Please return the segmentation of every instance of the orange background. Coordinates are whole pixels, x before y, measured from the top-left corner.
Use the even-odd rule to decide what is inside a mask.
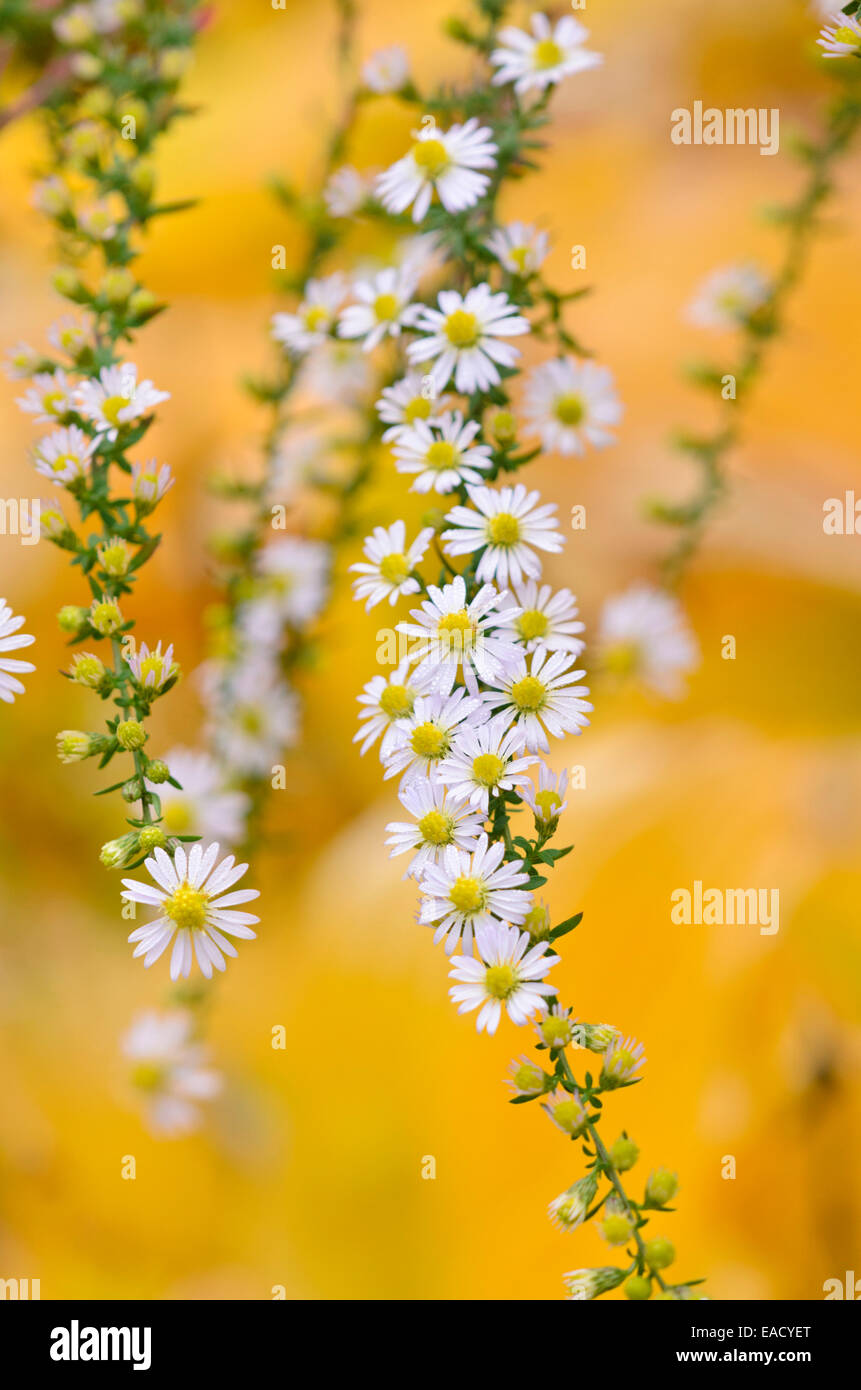
[[[263,894],[263,926],[216,988],[209,1035],[228,1083],[200,1136],[159,1144],[142,1127],[117,1048],[132,1013],[165,999],[166,963],[145,974],[126,944],[115,879],[95,859],[118,818],[88,767],[60,767],[52,752],[55,729],[93,725],[94,701],[56,674],[66,654],[53,614],[84,593],[58,552],[1,540],[0,587],[37,637],[27,695],[0,711],[4,817],[0,837],[0,1041],[4,1073],[0,1139],[0,1275],[40,1278],[43,1297],[268,1298],[274,1284],[309,1298],[558,1298],[563,1270],[613,1261],[596,1232],[555,1233],[543,1208],[579,1174],[579,1156],[535,1108],[506,1106],[505,1065],[530,1042],[508,1024],[490,1042],[448,1004],[446,959],[414,921],[415,893],[381,844],[396,796],[351,746],[355,693],[374,672],[375,631],[388,621],[352,605],[342,563],[301,747],[289,761],[289,790],[272,794],[272,846],[252,867]],[[676,1277],[707,1275],[712,1298],[821,1298],[823,1281],[859,1267],[857,1161],[861,761],[859,537],[824,535],[821,504],[858,484],[859,155],[838,170],[838,194],[732,462],[732,493],[684,590],[704,661],[683,704],[600,693],[592,728],[551,757],[587,769],[563,822],[576,846],[547,892],[555,917],[586,911],[555,974],[580,1017],[610,1022],[646,1041],[646,1083],[607,1102],[607,1140],[626,1127],[642,1148],[642,1177],[659,1162],[680,1170],[679,1213],[654,1227],[677,1243]],[[589,632],[607,595],[653,570],[666,536],[639,517],[643,494],[686,491],[692,477],[665,442],[674,424],[704,424],[711,404],[681,381],[678,365],[713,345],[681,319],[692,290],[712,267],[752,256],[775,265],[781,235],[752,216],[760,205],[792,195],[801,174],[787,153],[790,126],[810,124],[829,84],[812,47],[817,24],[801,2],[593,1],[583,16],[606,65],[559,90],[543,171],[509,194],[505,214],[537,220],[554,234],[551,278],[596,289],[573,313],[573,328],[615,370],[627,409],[617,448],[576,460],[545,458],[527,476],[567,513],[582,502],[589,518],[547,575],[576,589]],[[222,516],[203,488],[207,473],[226,465],[253,470],[262,415],[237,387],[240,373],[266,364],[273,244],[298,254],[301,237],[262,187],[270,172],[312,179],[324,124],[336,107],[332,23],[328,6],[228,0],[202,38],[188,93],[203,109],[171,134],[160,156],[165,197],[200,197],[197,209],[156,225],[141,275],[172,308],[142,334],[135,360],[171,397],[151,438],[180,479],[159,513],[167,538],[137,592],[140,637],[173,640],[186,673],[203,657],[207,533]],[[28,202],[29,171],[40,150],[37,123],[24,121],[0,140],[0,287],[4,341],[37,343],[63,308],[47,289],[50,235]],[[713,106],[780,107],[783,151],[774,159],[745,148],[678,148],[669,141],[670,111],[699,99]],[[464,62],[439,31],[449,4],[361,3],[360,53],[404,41],[425,84]],[[708,886],[780,888],[781,931],[672,926],[669,894],[698,878]],[[44,495],[26,459],[33,429],[0,384],[3,496]],[[411,114],[387,99],[365,116],[351,160],[382,167],[401,153]],[[157,710],[155,743],[195,742],[201,711],[190,678]],[[366,524],[420,514],[403,480],[384,464],[365,500]],[[567,268],[573,243],[587,246],[587,272]],[[737,637],[737,660],[720,660],[723,635]],[[274,1025],[286,1026],[287,1050],[269,1046]],[[120,1179],[126,1154],[137,1157],[137,1180]],[[423,1156],[436,1157],[436,1181],[421,1179]],[[737,1158],[736,1180],[721,1179],[726,1154]]]

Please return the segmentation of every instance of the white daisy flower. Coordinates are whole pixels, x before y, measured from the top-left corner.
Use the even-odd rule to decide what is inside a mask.
[[[534,1022],[534,1029],[540,1043],[551,1050],[568,1047],[575,1038],[571,1016],[572,1010],[557,1001],[549,1006],[545,1000]]]
[[[4,366],[4,372],[11,380],[24,379],[32,377],[43,359],[43,354],[24,342],[20,342],[7,351]]]
[[[495,489],[484,486],[468,486],[467,491],[474,508],[457,505],[445,516],[456,528],[442,533],[447,555],[456,556],[482,551],[476,574],[477,581],[494,581],[504,588],[510,583],[520,583],[525,577],[537,578],[541,571],[541,563],[534,548],[553,553],[561,551],[564,541],[555,516],[556,504],[539,505],[540,492],[528,490],[522,483],[511,487]]]
[[[181,784],[181,791],[167,782],[156,784],[147,781],[146,786],[160,797],[162,811],[162,825],[167,835],[198,835],[207,840],[215,839],[224,844],[234,844],[242,839],[245,820],[250,808],[250,799],[245,793],[226,789],[220,767],[208,753],[175,746],[164,757],[172,777]]]
[[[39,441],[33,452],[34,466],[39,473],[50,478],[57,485],[68,485],[79,479],[86,477],[93,454],[97,446],[97,441],[89,438],[78,426],[71,426],[53,432]]]
[[[576,598],[567,587],[554,592],[549,584],[540,586],[533,578],[512,585],[512,595],[521,609],[520,613],[508,626],[498,628],[495,634],[522,643],[528,652],[542,647],[549,651],[562,650],[578,655],[585,649],[585,642],[577,635],[585,630],[584,623],[576,620],[578,612]]]
[[[536,230],[534,226],[517,221],[495,230],[486,242],[487,247],[497,258],[507,271],[524,279],[532,275],[541,267],[549,251],[549,238],[545,232]]]
[[[32,663],[8,657],[4,654],[32,645],[36,641],[34,636],[18,632],[26,620],[24,616],[16,616],[4,598],[0,598],[0,700],[9,704],[14,703],[15,695],[25,693],[25,687],[17,678],[17,674],[30,673],[36,669]]]
[[[384,763],[392,747],[400,742],[402,736],[397,726],[397,722],[412,715],[416,699],[422,692],[422,684],[409,674],[410,661],[406,658],[394,669],[389,677],[378,675],[365,685],[358,701],[363,707],[359,713],[360,727],[352,741],[361,743],[360,754],[364,755],[382,734],[380,757]]]
[[[466,685],[473,694],[478,690],[477,678],[488,684],[496,683],[523,658],[518,647],[494,636],[490,630],[511,621],[518,611],[515,607],[501,608],[510,598],[506,592],[499,593],[493,586],[485,583],[467,606],[465,581],[459,576],[442,588],[428,585],[427,596],[420,609],[411,610],[412,622],[400,622],[396,630],[418,640],[412,645],[411,659],[417,663],[416,678],[429,683],[434,689],[446,692],[451,690],[461,667]]]
[[[589,694],[588,688],[575,683],[586,673],[582,670],[570,670],[576,659],[564,651],[548,654],[546,650],[536,650],[528,660],[521,652],[516,666],[497,682],[486,681],[497,688],[481,692],[483,697],[496,711],[504,710],[510,719],[524,730],[526,748],[530,751],[549,750],[548,734],[561,739],[566,733],[579,733],[589,722],[586,714],[594,708],[583,697]]]
[[[414,853],[405,876],[420,877],[428,864],[440,864],[445,847],[453,846],[470,853],[477,848],[483,831],[483,819],[470,807],[467,800],[440,782],[418,777],[409,783],[400,794],[400,799],[407,812],[416,819],[410,822],[392,822],[385,827],[389,835],[385,843],[391,847],[390,858],[409,852]]]
[[[423,557],[434,533],[432,528],[422,529],[408,550],[405,543],[406,523],[400,519],[387,529],[378,525],[365,541],[363,550],[368,562],[356,562],[349,569],[361,576],[354,581],[354,596],[357,600],[366,599],[366,612],[387,598],[393,606],[399,597],[419,591],[421,586],[413,574]]]
[[[684,690],[683,677],[695,669],[700,662],[697,647],[678,600],[661,590],[644,584],[635,584],[622,594],[608,600],[604,605],[598,627],[599,656],[603,668],[617,676],[635,678],[666,698],[679,698]]]
[[[539,1007],[543,997],[554,993],[554,987],[543,981],[548,972],[559,960],[558,956],[548,955],[546,942],[531,947],[528,935],[499,921],[475,926],[477,956],[464,955],[451,962],[450,976],[460,982],[450,988],[449,993],[460,1014],[479,1009],[476,1026],[479,1032],[485,1028],[490,1036],[497,1031],[504,1007],[511,1021],[517,1025],[524,1025]]]
[[[163,653],[160,639],[155,648],[151,650],[145,641],[126,654],[125,660],[136,682],[144,689],[153,691],[161,689],[169,680],[175,679],[179,672],[179,667],[173,660],[173,644],[169,645]]]
[[[137,381],[137,366],[132,363],[122,363],[102,368],[97,378],[90,378],[80,383],[75,394],[76,406],[80,414],[93,422],[97,433],[105,433],[108,440],[112,442],[117,438],[120,428],[139,420],[162,402],[170,399],[170,393],[156,389],[151,380]]]
[[[144,463],[136,463],[132,465],[132,494],[140,510],[151,511],[176,481],[168,464],[159,465],[154,458]]]
[[[361,72],[363,82],[368,89],[378,94],[394,93],[402,90],[408,83],[410,74],[409,55],[403,46],[396,44],[375,51],[363,64]]]
[[[288,624],[299,627],[307,625],[319,614],[325,604],[328,592],[331,561],[331,549],[325,542],[294,536],[289,536],[266,545],[257,555],[256,571],[264,586],[265,595],[276,601],[283,618]]]
[[[208,1066],[206,1048],[193,1040],[194,1020],[189,1011],[179,1010],[162,1013],[152,1010],[137,1016],[122,1041],[122,1052],[131,1064],[131,1082],[145,1097],[147,1121],[152,1132],[158,1136],[173,1137],[189,1133],[198,1126],[200,1118],[197,1102],[212,1099],[221,1089],[221,1077]]]
[[[299,703],[296,695],[264,657],[241,664],[237,670],[231,671],[227,680],[215,678],[209,682],[208,699],[213,712],[209,727],[215,752],[225,767],[240,777],[271,775],[272,767],[281,760],[284,749],[295,742],[299,726]]]
[[[127,940],[137,943],[133,956],[144,956],[144,968],[149,968],[174,941],[170,963],[171,980],[190,977],[194,956],[205,978],[212,979],[213,967],[223,972],[227,966],[223,955],[237,956],[236,948],[225,938],[255,939],[256,933],[251,928],[260,918],[235,908],[260,896],[257,890],[227,891],[245,875],[248,864],[236,865],[233,854],[228,856],[215,868],[220,846],[215,842],[206,847],[196,842],[187,854],[181,845],[176,848],[173,859],[160,847],[144,862],[156,886],[124,878],[123,900],[157,907],[159,914],[154,920],[133,930]]]
[[[403,328],[414,326],[423,306],[412,302],[416,282],[401,269],[389,267],[377,273],[372,279],[355,282],[351,291],[360,303],[347,306],[341,313],[337,329],[339,336],[347,339],[364,338],[363,351],[369,351],[378,346],[386,336],[399,337]]]
[[[586,443],[599,449],[615,442],[609,427],[617,425],[622,418],[623,408],[616,393],[613,376],[609,369],[588,361],[579,362],[569,356],[539,365],[528,377],[525,391],[524,414],[534,434],[539,434],[544,450],[565,455],[583,455]]]
[[[534,1061],[522,1053],[518,1058],[512,1059],[508,1066],[509,1078],[505,1084],[509,1086],[516,1095],[531,1096],[541,1095],[545,1089],[545,1073]]]
[[[604,61],[602,55],[585,50],[583,46],[590,32],[572,16],[564,16],[553,26],[546,15],[535,12],[531,17],[532,34],[513,27],[506,27],[499,32],[500,47],[491,52],[490,62],[497,69],[492,80],[494,85],[514,83],[515,90],[519,95],[533,89],[542,90],[571,74],[598,66]]]
[[[386,780],[403,772],[402,789],[418,778],[433,779],[441,763],[451,751],[455,733],[464,720],[474,715],[481,721],[485,717],[480,703],[460,686],[450,694],[420,694],[415,697],[411,713],[396,721],[392,739],[381,758],[384,763]]]
[[[291,352],[300,354],[325,341],[333,331],[338,312],[347,294],[348,282],[343,274],[337,272],[325,278],[309,280],[305,288],[305,296],[295,313],[278,312],[271,321],[273,339]]]
[[[452,955],[460,939],[465,954],[471,954],[473,934],[491,927],[501,927],[503,922],[521,922],[530,908],[531,894],[519,886],[529,880],[515,862],[504,862],[505,847],[501,841],[489,845],[487,834],[483,834],[476,849],[471,853],[452,847],[445,848],[440,863],[427,865],[419,885],[424,896],[419,913],[419,922],[434,926],[434,945],[444,940],[446,953]]]
[[[603,1085],[612,1089],[635,1079],[637,1073],[646,1062],[643,1044],[630,1037],[624,1039],[618,1034],[610,1043],[604,1056],[603,1065],[600,1080]]]
[[[416,373],[410,373],[393,385],[382,390],[381,397],[376,403],[376,409],[381,421],[389,426],[381,436],[384,442],[400,438],[414,423],[420,421],[430,425],[437,423],[440,413],[445,410],[445,398],[438,398],[429,391],[430,381]]]
[[[497,148],[490,127],[481,126],[475,117],[462,124],[455,124],[445,132],[433,124],[413,133],[414,141],[410,151],[377,178],[375,187],[380,200],[389,212],[400,215],[413,203],[412,219],[417,223],[422,221],[430,206],[435,191],[446,212],[457,213],[475,205],[491,183],[488,174],[478,171],[495,168]]]
[[[36,423],[56,423],[74,412],[73,389],[64,371],[59,369],[51,373],[39,373],[34,377],[32,385],[23,396],[16,401],[23,412],[34,415]]]
[[[487,390],[501,381],[499,367],[512,368],[520,357],[520,350],[500,339],[530,332],[529,321],[520,314],[504,292],[493,293],[486,282],[470,289],[464,297],[454,290],[442,290],[438,297],[438,309],[424,307],[416,328],[428,335],[411,343],[407,349],[411,364],[432,361],[430,376],[435,390],[441,391],[454,375],[456,389],[466,395]]]
[[[824,51],[823,57],[838,58],[856,54],[861,48],[861,23],[857,17],[839,14],[832,11],[831,17],[835,22],[824,26],[821,32],[821,36],[817,41]],[[834,0],[835,11],[840,9],[840,0]]]
[[[369,190],[363,175],[351,165],[343,165],[332,173],[323,189],[323,199],[329,214],[335,218],[349,217],[356,213],[366,200]]]
[[[535,819],[546,824],[558,818],[567,807],[568,803],[565,797],[568,784],[568,771],[564,770],[557,777],[543,760],[539,760],[539,778],[537,790],[531,781],[523,794],[523,799],[533,812]]]
[[[534,756],[522,757],[524,738],[522,730],[510,724],[508,716],[504,714],[493,718],[476,728],[468,726],[458,732],[451,751],[439,766],[438,775],[454,794],[465,797],[472,808],[488,814],[490,795],[497,796],[506,791],[515,791],[521,794],[532,785],[527,769],[539,760]]]
[[[481,426],[475,421],[464,422],[460,411],[444,412],[433,424],[417,417],[412,425],[400,431],[392,447],[396,470],[401,473],[416,475],[409,491],[449,493],[456,490],[463,482],[480,482],[482,471],[492,467],[492,458],[489,446],[472,444]]]
[[[755,265],[748,263],[719,269],[708,275],[701,285],[694,299],[689,306],[687,316],[690,322],[702,327],[718,329],[732,329],[744,324],[756,310],[766,303],[772,292],[772,284]]]
[[[47,334],[48,340],[58,352],[62,352],[73,358],[77,358],[83,348],[91,343],[92,339],[91,331],[73,316],[65,315],[49,328]]]

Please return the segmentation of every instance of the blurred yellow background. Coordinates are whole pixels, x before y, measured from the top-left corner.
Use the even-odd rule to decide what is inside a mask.
[[[297,1298],[559,1298],[563,1270],[613,1261],[596,1232],[555,1233],[544,1207],[580,1173],[580,1157],[537,1110],[506,1105],[505,1065],[531,1042],[508,1024],[490,1041],[448,1004],[446,958],[414,920],[415,890],[381,844],[397,798],[351,745],[358,689],[373,673],[378,618],[350,602],[344,555],[300,748],[270,808],[273,845],[251,869],[262,895],[262,928],[214,990],[210,1037],[228,1084],[197,1137],[157,1143],[144,1130],[117,1046],[132,1014],[165,999],[167,963],[147,972],[131,958],[115,878],[95,858],[117,823],[89,768],[58,765],[52,739],[59,727],[95,727],[94,700],[58,676],[66,652],[53,615],[83,590],[57,551],[2,538],[0,588],[37,636],[27,694],[0,712],[3,817],[0,832],[0,1276],[41,1278],[42,1297],[267,1298],[276,1284]],[[660,1162],[680,1171],[679,1213],[654,1228],[677,1243],[676,1277],[707,1275],[712,1298],[821,1298],[823,1281],[860,1266],[858,1199],[861,759],[861,538],[822,533],[822,502],[858,484],[857,325],[861,319],[859,153],[839,169],[839,192],[732,462],[732,493],[683,592],[704,656],[687,700],[672,708],[641,696],[602,696],[587,734],[554,750],[552,764],[586,766],[563,823],[577,848],[555,873],[547,895],[556,918],[585,910],[556,975],[580,1017],[610,1022],[646,1041],[646,1083],[607,1102],[605,1139],[626,1127],[640,1145],[642,1178]],[[812,48],[818,24],[803,0],[657,0],[648,6],[590,0],[583,18],[606,64],[559,89],[544,168],[510,195],[505,209],[552,231],[551,279],[596,289],[573,313],[573,328],[616,372],[627,411],[617,447],[581,460],[543,459],[527,475],[565,515],[582,502],[589,520],[546,573],[577,592],[589,635],[604,597],[654,569],[665,535],[639,518],[643,494],[685,491],[694,480],[665,444],[671,426],[707,420],[710,403],[681,382],[678,364],[712,345],[681,319],[691,293],[711,267],[755,256],[774,266],[780,235],[752,216],[761,203],[792,195],[800,176],[788,153],[765,159],[753,148],[678,148],[669,141],[671,109],[687,105],[780,107],[784,146],[791,126],[812,122],[829,85]],[[202,109],[164,142],[164,196],[200,198],[197,209],[156,225],[141,276],[172,307],[142,334],[134,359],[171,395],[152,440],[180,479],[159,513],[166,539],[137,593],[139,636],[173,640],[186,673],[203,658],[207,534],[219,516],[203,482],[216,467],[253,468],[262,414],[238,389],[239,374],[266,364],[273,244],[299,252],[301,238],[262,186],[271,172],[312,179],[324,127],[337,105],[332,12],[318,0],[289,0],[283,12],[260,0],[223,0],[201,41],[188,92]],[[48,291],[50,236],[27,200],[39,129],[28,120],[0,140],[0,291],[4,341],[38,344],[63,307]],[[464,61],[439,31],[453,3],[360,0],[359,53],[403,41],[422,83],[450,74]],[[693,884],[779,887],[781,932],[670,925],[670,893]],[[39,495],[26,454],[33,436],[10,381],[0,387],[3,497]],[[364,120],[351,160],[383,167],[400,153],[410,115],[388,100]],[[155,713],[160,746],[196,741],[201,712],[189,679]],[[419,514],[403,479],[383,467],[364,502],[366,524]],[[587,246],[588,271],[568,269],[572,244]],[[723,635],[737,637],[737,660],[720,660]],[[275,1024],[287,1028],[286,1050],[269,1045]],[[136,1181],[120,1178],[127,1154],[137,1157]],[[436,1180],[421,1179],[424,1156],[436,1157]],[[735,1181],[720,1177],[727,1154],[738,1161]]]

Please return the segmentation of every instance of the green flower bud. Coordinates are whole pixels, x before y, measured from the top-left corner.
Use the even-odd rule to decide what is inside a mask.
[[[657,1237],[646,1243],[644,1250],[646,1261],[652,1269],[658,1270],[663,1269],[672,1264],[676,1255],[675,1247],[668,1239]]]
[[[435,532],[440,533],[447,528],[449,524],[447,520],[446,515],[442,509],[433,508],[423,514],[421,521],[422,527],[431,527]]]
[[[99,285],[99,294],[105,298],[110,304],[117,306],[124,304],[136,288],[135,278],[127,268],[113,267],[106,272]]]
[[[170,776],[170,770],[168,766],[164,761],[156,759],[149,762],[146,771],[147,780],[155,784],[159,784],[168,780]]]
[[[155,169],[150,161],[141,159],[136,161],[130,168],[128,172],[129,181],[138,194],[147,198],[151,195],[155,186]]]
[[[51,278],[53,287],[57,293],[66,298],[77,302],[81,302],[89,298],[88,293],[77,273],[66,267],[61,267],[54,272]]]
[[[85,631],[88,625],[89,614],[87,609],[74,605],[64,605],[57,614],[57,621],[62,631],[76,636]]]
[[[67,764],[83,760],[99,750],[99,745],[105,743],[101,736],[77,730],[62,730],[56,735],[57,755],[61,762]]]
[[[102,635],[106,636],[118,630],[123,625],[123,618],[117,602],[110,600],[96,601],[95,599],[89,611],[89,621],[92,627]]]
[[[100,544],[97,548],[97,554],[100,567],[109,575],[117,577],[123,576],[128,572],[132,557],[132,551],[126,541],[121,538],[116,538],[110,541]]]
[[[116,737],[121,746],[129,752],[140,748],[144,745],[148,736],[142,724],[136,720],[126,720],[119,723],[116,730]]]
[[[534,905],[525,918],[523,924],[523,930],[527,931],[533,942],[548,940],[551,928],[550,910],[541,902]]]
[[[653,1171],[648,1180],[646,1188],[646,1196],[649,1201],[661,1207],[672,1200],[678,1190],[679,1185],[677,1175],[666,1168],[660,1168]]]
[[[90,653],[79,653],[73,659],[70,674],[75,682],[92,689],[98,689],[105,681],[107,673],[103,663],[98,657]]]
[[[119,868],[131,862],[136,856],[138,849],[138,832],[131,832],[111,841],[107,842],[102,846],[99,856],[101,863],[109,869]]]
[[[624,1287],[624,1291],[628,1299],[635,1301],[643,1301],[648,1300],[651,1296],[652,1290],[650,1281],[644,1277],[635,1275],[628,1279]]]
[[[132,803],[141,799],[143,791],[142,780],[136,777],[125,782],[121,789],[121,794],[124,800],[128,803]]]
[[[128,311],[134,318],[139,319],[151,315],[158,306],[159,301],[152,291],[145,288],[138,288],[130,296],[128,302]]]
[[[612,1041],[618,1034],[618,1030],[611,1025],[603,1024],[594,1025],[584,1024],[582,1028],[582,1045],[589,1050],[598,1053],[604,1053]]]
[[[602,1294],[618,1287],[625,1278],[625,1270],[614,1267],[603,1267],[595,1269],[583,1269],[572,1271],[562,1277],[570,1299],[576,1301],[591,1301]]]
[[[149,852],[157,847],[165,848],[167,842],[167,838],[159,826],[147,826],[141,830],[138,837],[139,847],[142,852]]]
[[[631,1140],[623,1136],[616,1140],[609,1152],[613,1165],[618,1172],[628,1171],[634,1166],[639,1156],[639,1147]]]
[[[517,421],[512,411],[501,409],[491,418],[490,429],[493,437],[498,444],[505,446],[512,444],[516,440],[517,430]]]

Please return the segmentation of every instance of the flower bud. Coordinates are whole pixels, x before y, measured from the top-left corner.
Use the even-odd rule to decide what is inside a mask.
[[[99,688],[105,680],[107,674],[103,663],[97,656],[91,653],[79,653],[74,656],[70,672],[71,678],[76,682],[94,690]]]
[[[185,73],[191,60],[190,50],[186,48],[168,48],[162,51],[159,60],[159,73],[166,82],[177,82]]]
[[[53,273],[51,280],[53,287],[57,293],[66,298],[77,302],[84,301],[88,298],[88,294],[80,278],[75,271],[66,267],[60,267]]]
[[[628,1279],[624,1287],[624,1291],[628,1299],[635,1301],[644,1301],[650,1299],[652,1290],[650,1281],[644,1277],[635,1275]]]
[[[140,778],[135,777],[124,783],[121,789],[121,795],[127,803],[132,803],[141,799],[143,792],[143,785]]]
[[[115,577],[121,577],[128,572],[132,556],[132,551],[127,542],[121,538],[115,538],[110,541],[101,543],[97,548],[97,554],[100,566],[106,573]]]
[[[99,294],[105,298],[111,305],[118,306],[124,304],[136,288],[135,278],[129,270],[123,267],[112,267],[103,276],[99,286]]]
[[[134,859],[138,851],[138,832],[131,832],[114,840],[107,842],[102,846],[99,856],[101,863],[106,867],[110,869],[123,867]]]
[[[594,1025],[585,1024],[579,1025],[581,1029],[582,1045],[589,1050],[598,1053],[604,1053],[614,1038],[619,1035],[618,1030],[611,1025],[603,1024]]]
[[[500,409],[492,417],[490,423],[490,429],[495,442],[504,447],[514,443],[517,433],[517,421],[512,411]]]
[[[639,1156],[639,1147],[630,1139],[624,1136],[616,1140],[609,1151],[609,1155],[615,1169],[619,1172],[629,1171],[634,1166]]]
[[[557,1228],[567,1232],[582,1223],[596,1195],[598,1183],[597,1177],[591,1173],[576,1182],[566,1191],[549,1204],[548,1215]]]
[[[676,1255],[675,1247],[668,1239],[657,1237],[645,1243],[644,1252],[646,1260],[652,1269],[661,1270],[672,1264]]]
[[[151,195],[155,186],[155,168],[149,160],[141,159],[134,162],[128,170],[128,178],[135,191],[141,196],[147,198]]]
[[[569,1298],[574,1301],[591,1301],[603,1293],[615,1289],[625,1280],[625,1270],[614,1267],[602,1267],[600,1268],[575,1270],[564,1275],[563,1279]]]
[[[147,766],[146,773],[147,780],[155,784],[159,784],[168,780],[170,776],[170,770],[168,766],[164,761],[156,759],[149,762]]]
[[[516,1093],[520,1095],[537,1095],[542,1094],[545,1088],[545,1074],[542,1069],[524,1055],[517,1059],[512,1059],[509,1065],[509,1083]]]
[[[675,1196],[679,1186],[677,1175],[666,1168],[658,1168],[651,1173],[646,1186],[646,1197],[652,1203],[659,1206],[664,1206]]]
[[[142,319],[151,315],[158,306],[159,302],[156,296],[148,289],[142,287],[134,290],[128,300],[128,310],[130,315],[136,319]]]
[[[161,828],[157,826],[146,826],[140,832],[138,838],[140,851],[148,853],[157,847],[165,848],[167,842],[167,838]]]
[[[551,928],[550,910],[541,902],[535,904],[526,916],[523,923],[523,928],[529,935],[533,942],[548,940]]]
[[[554,1006],[545,1012],[540,1013],[536,1022],[536,1027],[543,1043],[552,1050],[568,1046],[572,1040],[572,1031],[570,1015],[568,1011],[558,1006]]]
[[[446,529],[449,524],[445,513],[442,509],[433,508],[424,513],[421,520],[422,527],[429,527],[439,534]]]
[[[121,627],[123,623],[123,618],[117,602],[111,600],[94,600],[88,614],[90,625],[103,636],[110,635]]]
[[[132,751],[142,748],[147,739],[147,734],[142,724],[136,720],[126,720],[119,723],[116,730],[116,737],[122,748],[128,751]]]
[[[105,742],[103,736],[76,730],[62,730],[56,734],[57,754],[60,761],[65,764],[77,762],[85,759],[94,753],[100,751]]]
[[[579,1096],[579,1092],[572,1095],[565,1094],[564,1098],[554,1104],[547,1105],[543,1107],[555,1124],[572,1138],[578,1138],[584,1131],[588,1121],[588,1116]]]
[[[600,1224],[601,1233],[606,1241],[612,1246],[624,1245],[629,1241],[634,1229],[634,1217],[626,1206],[614,1195],[607,1202],[605,1208],[605,1214]]]
[[[62,631],[75,636],[79,635],[85,631],[89,622],[89,614],[87,609],[76,605],[65,605],[59,611],[57,615],[58,624]]]

